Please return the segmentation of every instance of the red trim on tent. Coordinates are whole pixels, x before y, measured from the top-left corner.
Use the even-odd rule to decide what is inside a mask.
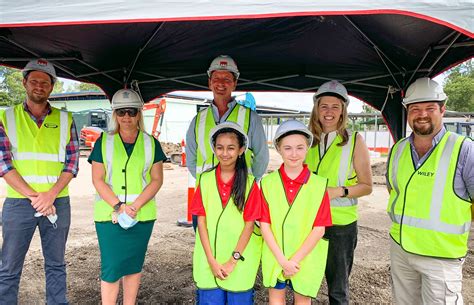
[[[445,21],[426,15],[409,11],[390,9],[380,9],[376,10],[344,11],[326,11],[322,12],[318,11],[304,12],[272,13],[264,14],[234,15],[218,16],[186,17],[154,18],[132,19],[102,20],[66,21],[62,22],[13,23],[11,24],[0,24],[0,28],[5,27],[53,26],[66,25],[102,24],[131,23],[163,22],[184,21],[224,20],[231,19],[257,19],[279,17],[313,16],[340,15],[359,15],[382,14],[392,14],[405,15],[429,21],[446,26],[460,32],[465,35],[471,38],[474,38],[474,33]]]

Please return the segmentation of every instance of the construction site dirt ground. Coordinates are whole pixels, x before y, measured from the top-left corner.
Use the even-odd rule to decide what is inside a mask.
[[[186,168],[166,163],[164,173],[165,182],[157,196],[158,216],[148,248],[138,300],[142,304],[193,304],[195,287],[192,278],[192,254],[194,243],[193,229],[176,226],[177,220],[186,216],[186,209],[188,174]],[[355,261],[350,280],[351,301],[363,304],[392,303],[390,276],[389,247],[390,239],[388,233],[390,222],[385,211],[388,197],[381,171],[375,166],[374,171],[374,186],[372,194],[359,200],[359,209],[360,213],[358,243],[355,255]],[[67,247],[66,257],[68,276],[68,295],[71,304],[100,304],[100,259],[93,219],[93,205],[95,191],[91,182],[91,169],[85,158],[80,159],[80,175],[70,183],[72,215],[71,227]],[[40,239],[37,231],[33,240],[25,262],[19,292],[20,304],[43,304],[45,285]],[[463,293],[465,304],[474,303],[474,242],[471,228],[469,252],[464,265]],[[267,294],[261,283],[261,275],[256,280],[256,304],[266,304]],[[324,283],[314,303],[327,303],[327,291]],[[269,169],[277,169],[281,161],[272,149]],[[0,207],[3,203],[6,192],[5,180],[0,179]],[[379,164],[385,160],[381,158],[372,162]]]

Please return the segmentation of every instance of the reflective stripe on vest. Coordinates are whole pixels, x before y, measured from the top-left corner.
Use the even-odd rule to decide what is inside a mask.
[[[105,169],[105,176],[104,181],[113,191],[119,200],[128,204],[132,204],[140,195],[143,190],[151,181],[150,172],[153,165],[154,153],[154,147],[153,138],[149,135],[140,131],[138,135],[131,155],[128,156],[119,134],[114,135],[103,133],[101,146]],[[96,193],[96,202],[94,212],[94,217],[95,221],[110,221],[112,216],[113,208]],[[156,210],[154,197],[138,211],[136,219],[142,221],[154,220],[156,217]]]
[[[243,212],[239,212],[231,196],[223,210],[222,203],[217,186],[216,169],[201,175],[200,186],[203,206],[206,213],[206,225],[208,234],[209,242],[213,256],[221,265],[227,262],[239,239],[245,226],[245,222],[243,218]],[[250,237],[249,241],[242,254],[245,260],[238,262],[233,271],[225,280],[219,280],[213,275],[201,242],[199,231],[197,231],[193,257],[193,278],[196,284],[199,289],[214,289],[218,287],[227,291],[238,292],[247,291],[253,288],[254,286],[260,262],[262,245],[263,241],[260,235],[253,233]],[[245,200],[247,200],[252,187],[254,186],[254,178],[249,175],[247,180]]]
[[[342,146],[336,145],[342,142],[342,137],[338,134],[328,149],[321,158],[320,153],[319,144],[309,149],[306,159],[306,162],[310,170],[317,174],[328,178],[328,187],[352,186],[357,184],[357,180],[355,177],[355,173],[353,165],[353,155],[357,133],[353,134],[349,133],[349,137],[346,145]],[[357,206],[358,202],[357,198],[346,198],[338,197],[330,200],[332,220],[334,225],[346,225],[352,223],[358,219]]]
[[[11,145],[11,150],[13,166],[34,191],[45,192],[52,188],[59,178],[64,168],[64,164],[66,160],[66,147],[70,137],[70,130],[72,122],[72,116],[67,112],[52,108],[50,113],[45,118],[40,128],[25,110],[23,104],[19,104],[4,111],[2,118],[6,134]],[[15,198],[26,198],[8,185],[8,197]],[[68,195],[68,188],[67,186],[59,193],[58,197],[63,197]]]
[[[210,147],[209,131],[216,125],[214,119],[212,105],[202,110],[197,114],[195,130],[196,137],[197,149],[196,167],[197,183],[199,180],[198,175],[204,172],[215,166],[213,159],[214,156]],[[226,120],[239,124],[247,134],[250,124],[250,110],[243,106],[236,104],[230,113]],[[252,153],[250,149],[248,149],[245,154],[249,172],[251,174],[251,165]]]
[[[327,179],[312,173],[307,183],[302,186],[291,206],[287,201],[283,184],[279,171],[275,171],[262,178],[261,185],[261,190],[268,205],[271,222],[270,226],[276,242],[286,258],[290,259],[302,245],[313,229],[313,224],[320,207],[326,189]],[[294,291],[305,296],[316,297],[325,271],[328,247],[328,241],[321,238],[317,244],[300,263],[300,271],[291,278]],[[262,264],[263,286],[272,288],[280,281],[286,281],[281,268],[268,245],[264,244],[262,252]]]
[[[392,221],[390,232],[391,237],[407,252],[427,256],[445,258],[458,258],[466,256],[468,239],[471,222],[471,202],[456,195],[454,188],[454,183],[460,151],[464,141],[470,141],[463,137],[447,131],[422,164],[415,169],[413,163],[412,148],[407,137],[401,140],[393,147],[387,168],[389,180],[390,196],[387,211]]]

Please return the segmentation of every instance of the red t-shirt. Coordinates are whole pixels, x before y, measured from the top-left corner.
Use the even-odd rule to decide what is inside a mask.
[[[261,209],[262,205],[260,201],[261,199],[260,191],[257,184],[254,182],[251,187],[251,190],[243,210],[243,218],[245,222],[258,220],[261,216]],[[232,188],[235,178],[235,174],[230,180],[226,182],[222,181],[221,176],[221,172],[219,164],[216,169],[217,185],[220,196],[221,203],[224,209],[230,198]],[[191,209],[191,214],[199,216],[206,216],[205,210],[203,205],[200,187],[199,185],[192,200]]]
[[[305,163],[303,169],[296,179],[292,179],[286,174],[283,163],[279,169],[282,180],[284,187],[287,200],[290,205],[293,204],[294,200],[300,189],[302,187],[306,184],[311,174]],[[330,210],[330,199],[326,190],[317,214],[313,223],[313,227],[318,226],[323,226],[325,227],[332,226],[332,220]],[[262,217],[260,218],[260,222],[271,223],[269,207],[262,193],[261,199],[262,205]]]

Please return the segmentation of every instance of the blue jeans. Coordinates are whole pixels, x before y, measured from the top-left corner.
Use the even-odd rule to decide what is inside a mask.
[[[349,304],[349,277],[353,263],[354,253],[357,243],[357,221],[347,225],[327,227],[324,238],[329,239],[329,244],[327,262],[325,273],[328,289],[329,301],[331,305],[340,304]]]
[[[58,304],[68,304],[66,296],[67,289],[66,285],[65,254],[65,247],[70,225],[70,206],[69,197],[56,198],[54,203],[58,217],[55,229],[46,217],[34,217],[35,211],[29,199],[17,198],[6,198],[3,207],[3,231],[2,264],[0,268],[0,305],[18,303],[18,294],[19,284],[25,257],[36,228],[39,227],[43,255],[45,260],[46,290],[46,301],[47,305]],[[33,302],[40,302],[37,300],[29,300]]]
[[[254,290],[252,289],[248,291],[240,292],[230,292],[217,288],[207,290],[201,289],[197,289],[196,294],[196,304],[199,305],[252,305],[254,304]]]

